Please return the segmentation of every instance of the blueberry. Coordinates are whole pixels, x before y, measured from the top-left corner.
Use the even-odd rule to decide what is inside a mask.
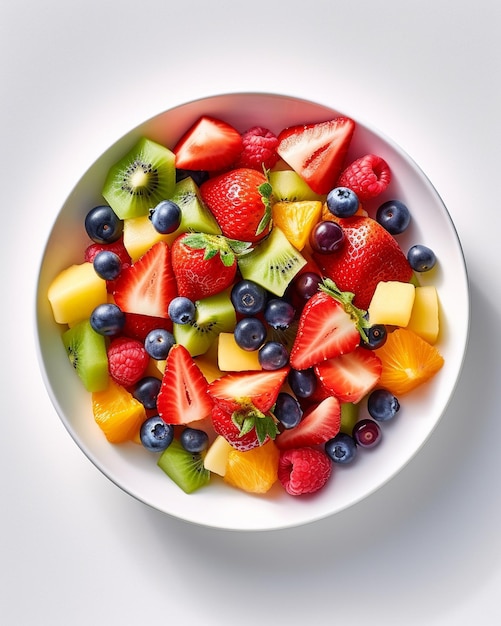
[[[168,310],[168,314],[172,322],[182,325],[188,324],[194,322],[196,309],[195,305],[189,298],[182,296],[174,297],[169,304]]]
[[[325,452],[333,462],[341,464],[347,464],[353,461],[356,456],[357,450],[357,446],[354,438],[347,434],[340,432],[333,438],[327,441],[324,445]]]
[[[300,423],[303,413],[299,403],[295,397],[286,392],[280,392],[277,397],[277,398],[274,410],[274,415],[287,430],[295,427]]]
[[[409,225],[411,220],[411,216],[409,210],[405,204],[397,200],[391,200],[382,204],[378,209],[376,213],[376,219],[380,225],[384,227],[390,234],[396,235],[405,231]]]
[[[273,341],[269,341],[260,348],[258,354],[258,359],[261,366],[264,370],[277,370],[287,365],[289,358],[288,352],[285,346],[279,342]]]
[[[289,327],[295,316],[295,309],[290,303],[283,299],[279,298],[272,298],[267,303],[264,312],[264,317],[269,326],[275,329],[281,330],[285,330]]]
[[[317,385],[317,379],[313,369],[297,370],[291,368],[291,369],[288,375],[288,382],[293,392],[297,397],[304,398],[308,398],[315,392]]]
[[[123,223],[109,206],[103,205],[95,207],[88,212],[85,219],[85,229],[90,239],[97,243],[111,243],[116,241],[122,236],[123,230]]]
[[[109,250],[102,250],[96,254],[93,260],[93,267],[96,272],[102,279],[112,281],[118,277],[122,268],[122,262],[119,256],[115,253]]]
[[[112,303],[103,303],[94,308],[90,317],[90,324],[94,331],[101,335],[108,336],[113,336],[119,334],[125,325],[125,314],[118,306]]]
[[[354,191],[346,187],[336,187],[327,194],[326,201],[328,210],[334,215],[338,217],[349,217],[353,215],[357,212],[359,205],[359,200]]]
[[[241,280],[235,284],[231,292],[231,300],[234,307],[237,312],[246,315],[255,315],[263,310],[267,299],[267,292],[263,287],[251,280]]]
[[[422,273],[430,270],[436,265],[436,257],[434,252],[429,248],[421,244],[416,244],[409,249],[407,256],[408,262],[413,270]]]
[[[192,453],[199,454],[207,448],[209,443],[209,438],[206,432],[202,430],[189,427],[187,427],[182,432],[180,436],[180,442],[185,450]]]
[[[157,404],[157,398],[161,385],[161,380],[152,376],[146,376],[137,382],[134,387],[132,395],[137,400],[147,409],[155,409]]]
[[[155,329],[149,332],[145,339],[144,345],[147,353],[152,358],[156,360],[165,360],[171,348],[175,344],[175,339],[172,333],[164,329],[161,328]]]
[[[267,332],[265,326],[258,318],[252,317],[245,317],[236,324],[234,331],[234,339],[238,346],[244,350],[251,351],[258,350],[262,345],[266,338]]]
[[[389,391],[385,389],[375,389],[369,396],[367,400],[367,409],[372,418],[378,421],[386,421],[392,419],[400,409],[400,405],[398,399]]]
[[[181,221],[181,209],[176,203],[170,200],[165,200],[158,203],[155,208],[150,211],[149,218],[155,230],[161,234],[171,234],[179,228]]]
[[[207,171],[201,170],[176,169],[176,183],[187,178],[191,178],[198,187],[209,178],[209,174]]]
[[[387,339],[387,330],[385,326],[381,324],[376,324],[366,329],[367,339],[362,342],[362,346],[368,349],[374,350],[383,346]]]
[[[147,449],[153,452],[159,452],[165,450],[172,442],[174,435],[174,427],[171,425],[164,422],[160,416],[155,416],[147,419],[142,425],[140,429],[140,439],[143,446]]]
[[[352,435],[356,443],[362,447],[367,448],[375,447],[381,440],[382,436],[382,432],[380,427],[376,421],[367,418],[356,422],[353,428]]]

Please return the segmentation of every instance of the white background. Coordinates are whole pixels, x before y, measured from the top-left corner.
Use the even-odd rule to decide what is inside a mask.
[[[2,379],[0,449],[1,522],[0,583],[0,622],[6,626],[174,623],[221,625],[332,623],[353,625],[460,626],[473,623],[488,626],[501,623],[501,509],[500,320],[500,123],[501,5],[495,0],[457,3],[445,0],[389,0],[345,2],[334,0],[219,2],[152,0],[1,1],[0,21],[2,253]],[[135,125],[175,104],[214,93],[256,90],[298,95],[338,108],[375,125],[402,146],[430,177],[448,208],[462,241],[471,283],[472,317],[470,344],[457,392],[430,441],[396,478],[371,497],[336,516],[302,528],[252,534],[220,531],[187,524],[150,509],[113,486],[84,456],[66,432],[50,403],[37,368],[34,339],[34,293],[39,260],[54,217],[78,178],[100,153]]]

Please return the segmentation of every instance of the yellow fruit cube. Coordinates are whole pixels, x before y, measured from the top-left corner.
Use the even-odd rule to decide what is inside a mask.
[[[430,344],[436,343],[439,333],[439,303],[437,290],[435,286],[430,285],[428,286],[419,286],[415,288],[415,298],[410,320],[406,328],[414,332]]]
[[[218,366],[220,370],[224,372],[231,371],[239,371],[260,370],[262,369],[258,359],[258,351],[247,351],[242,349],[236,342],[233,333],[220,333],[218,347]]]
[[[207,451],[203,461],[205,469],[209,470],[209,471],[224,477],[227,465],[229,453],[233,449],[230,443],[222,436],[218,435]]]
[[[76,322],[89,318],[94,308],[100,304],[107,302],[107,296],[106,281],[99,277],[95,271],[92,263],[85,262],[70,266],[59,273],[51,283],[48,290],[48,298],[52,308],[54,318],[57,323],[72,325]]]
[[[415,297],[415,287],[410,283],[395,281],[382,281],[378,283],[368,309],[369,319],[370,325],[380,324],[406,327],[410,319]]]
[[[272,208],[272,217],[274,222],[284,233],[291,244],[299,250],[302,250],[308,242],[310,232],[314,225],[319,221],[322,210],[322,203],[319,201],[284,201],[276,202]]]
[[[124,246],[129,254],[133,262],[145,254],[152,246],[160,241],[165,241],[171,245],[173,238],[171,234],[166,235],[158,232],[154,227],[148,215],[138,217],[125,219],[123,227],[123,238]]]

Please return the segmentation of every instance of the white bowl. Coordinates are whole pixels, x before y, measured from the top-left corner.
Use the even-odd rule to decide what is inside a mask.
[[[227,121],[242,131],[254,125],[262,125],[277,133],[284,127],[301,123],[323,121],[340,114],[350,115],[316,103],[282,95],[251,93],[239,93],[209,97],[178,106],[147,121],[124,136],[99,157],[78,182],[59,213],[46,246],[40,270],[37,299],[37,327],[41,368],[50,397],[67,430],[84,453],[108,478],[130,495],[158,510],[183,520],[211,527],[236,530],[266,530],[297,526],[327,517],[350,506],[371,494],[394,476],[416,453],[431,434],[444,412],[453,393],[462,365],[467,342],[469,322],[469,301],[466,268],[459,240],[450,216],[433,186],[416,164],[393,142],[359,120],[348,156],[354,158],[370,152],[379,154],[390,164],[394,179],[385,194],[377,199],[377,205],[389,198],[398,198],[407,204],[413,216],[411,228],[398,239],[405,251],[414,243],[422,243],[433,249],[438,257],[438,268],[422,276],[422,283],[431,282],[438,287],[442,314],[440,339],[437,345],[445,360],[444,366],[432,381],[401,399],[402,408],[392,423],[383,423],[383,441],[371,451],[362,450],[354,464],[333,467],[333,476],[327,487],[313,496],[296,498],[288,495],[278,486],[265,496],[252,496],[218,482],[187,496],[156,466],[156,457],[136,444],[110,445],[94,421],[91,410],[91,398],[70,366],[60,338],[61,328],[53,320],[46,294],[49,283],[59,271],[74,262],[81,262],[83,249],[88,241],[83,225],[86,211],[102,201],[100,193],[106,171],[143,135],[172,147],[183,132],[202,114],[209,114]]]

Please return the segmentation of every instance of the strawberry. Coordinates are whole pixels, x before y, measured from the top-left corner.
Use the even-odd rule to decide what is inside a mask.
[[[336,185],[343,187],[347,187],[353,190],[360,201],[365,201],[374,198],[386,190],[391,180],[391,171],[386,161],[377,155],[369,154],[358,159],[349,165],[342,173]]]
[[[281,131],[278,136],[277,154],[306,181],[313,191],[319,194],[326,194],[336,186],[336,182],[344,166],[346,156],[355,128],[355,123],[352,119],[345,117],[339,117],[323,122],[290,127]]]
[[[149,357],[142,342],[125,337],[117,337],[111,341],[107,351],[109,372],[112,379],[119,384],[125,387],[129,387],[133,385],[143,377],[149,362]]]
[[[359,346],[355,351],[322,362],[315,365],[314,370],[324,389],[335,396],[342,402],[357,403],[378,383],[382,370],[382,363],[380,358],[372,351]]]
[[[290,363],[292,368],[299,370],[306,369],[322,361],[354,350],[359,344],[366,325],[363,316],[363,312],[354,307],[351,302],[352,294],[340,292],[332,281],[325,280],[320,285],[320,290],[307,301],[300,315],[297,334],[290,355]]]
[[[268,129],[258,126],[254,126],[242,134],[243,149],[238,158],[232,167],[237,168],[244,167],[256,169],[260,171],[264,168],[268,170],[272,168],[276,164],[279,159],[276,149],[278,142],[278,137]]]
[[[365,216],[354,216],[354,217],[338,219],[344,231],[345,241],[342,247],[334,253],[321,255],[314,252],[313,256],[325,275],[334,281],[340,290],[354,293],[353,304],[362,309],[367,309],[377,285],[380,281],[396,281],[407,282],[411,279],[413,272],[404,254],[394,237],[375,220]]]
[[[113,252],[118,255],[122,263],[122,270],[130,266],[132,261],[128,252],[123,243],[123,236],[120,239],[114,242],[105,244],[99,243],[92,243],[85,249],[84,256],[84,260],[92,263],[98,252],[105,250]],[[114,292],[116,280],[111,281],[107,281],[107,290],[110,294]]]
[[[211,414],[212,402],[207,392],[208,382],[186,348],[180,344],[175,344],[169,352],[160,390],[157,399],[158,414],[167,424],[185,424],[206,418]]]
[[[172,266],[177,285],[178,294],[194,301],[214,295],[222,291],[231,285],[235,279],[237,268],[237,255],[245,252],[249,244],[235,240],[231,240],[219,235],[212,235],[201,233],[184,233],[175,240],[172,246]]]
[[[239,132],[226,122],[209,116],[202,116],[193,124],[177,143],[173,150],[176,157],[176,169],[182,169],[193,170],[218,171],[230,166],[238,157],[243,147],[242,138]]]
[[[300,448],[282,451],[279,458],[278,471],[278,479],[288,494],[294,496],[315,492],[322,488],[327,482],[331,474],[332,468],[331,462],[327,455],[321,450],[309,447]]]
[[[161,317],[157,317],[133,313],[125,313],[125,323],[121,334],[130,338],[138,339],[143,342],[150,331],[158,329],[164,329],[172,332],[173,325],[170,319]]]
[[[250,168],[237,168],[210,179],[201,185],[200,190],[203,200],[214,216],[220,227],[223,235],[232,239],[249,242],[256,242],[261,240],[270,232],[272,211],[270,202],[271,186],[263,172]]]
[[[133,313],[166,318],[169,303],[177,294],[175,279],[171,265],[170,250],[167,243],[161,241],[152,246],[145,254],[129,267],[124,269],[116,281],[113,294],[116,304],[126,313]]]
[[[339,432],[341,424],[341,407],[340,402],[335,396],[329,396],[318,404],[312,407],[305,412],[300,423],[296,427],[282,432],[276,437],[275,442],[278,448],[283,449],[288,449],[306,446],[313,446],[322,444],[335,436]]]
[[[243,452],[256,448],[264,444],[275,437],[278,432],[276,421],[271,414],[264,414],[256,409],[250,409],[239,411],[231,412],[216,404],[212,410],[212,421],[213,427],[216,433],[224,437],[232,447]]]

